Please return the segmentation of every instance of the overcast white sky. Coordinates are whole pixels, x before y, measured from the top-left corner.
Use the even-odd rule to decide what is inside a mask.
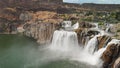
[[[94,3],[107,4],[120,4],[120,0],[63,0],[64,2],[75,3]]]

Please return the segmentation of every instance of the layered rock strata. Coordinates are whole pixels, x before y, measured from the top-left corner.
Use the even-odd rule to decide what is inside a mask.
[[[103,68],[119,68],[120,66],[120,59],[119,61],[120,55],[120,44],[112,44],[108,45],[107,49],[105,51],[102,56],[103,57],[101,57],[104,62],[103,64]]]

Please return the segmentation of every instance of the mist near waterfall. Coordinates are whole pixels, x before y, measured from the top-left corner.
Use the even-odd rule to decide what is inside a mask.
[[[50,44],[44,45],[42,48],[41,46],[39,50],[43,52],[42,56],[40,58],[33,62],[35,64],[32,65],[36,64],[42,65],[43,64],[47,64],[47,63],[59,60],[66,60],[70,62],[72,62],[83,63],[85,67],[86,66],[90,66],[92,68],[100,68],[102,64],[102,60],[100,58],[102,54],[104,51],[105,50],[101,50],[94,52],[95,47],[98,43],[96,38],[98,37],[96,36],[94,37],[90,40],[88,42],[86,46],[84,45],[79,45],[78,42],[78,38],[76,33],[72,30],[67,30],[70,29],[76,29],[80,26],[79,25],[78,23],[75,24],[71,27],[71,22],[67,21],[65,21],[64,24],[65,30],[56,30],[53,35],[52,42]],[[28,66],[26,65],[25,67],[29,67],[29,65],[33,66],[31,65],[33,64],[29,64]],[[83,47],[84,46],[86,47]]]
[[[79,24],[78,22],[72,26],[71,21],[64,21],[62,25],[62,27],[65,29],[62,29],[54,31],[53,38],[52,37],[52,42],[49,44],[42,46],[40,46],[39,51],[43,53],[41,55],[40,58],[36,59],[37,60],[32,62],[32,63],[25,65],[25,68],[29,68],[29,67],[33,66],[33,67],[38,65],[41,66],[45,66],[49,64],[49,63],[53,63],[57,61],[67,61],[71,64],[73,64],[78,67],[76,68],[80,68],[82,67],[78,65],[82,65],[83,67],[81,68],[100,68],[102,67],[103,62],[101,58],[102,55],[104,51],[105,51],[109,44],[114,43],[119,43],[119,41],[115,40],[114,39],[102,48],[101,49],[97,49],[98,43],[99,45],[98,38],[98,37],[105,36],[103,35],[111,36],[111,34],[107,33],[108,32],[100,29],[99,28],[97,23],[95,23],[93,24],[97,27],[91,28],[88,30],[96,30],[100,33],[94,36],[89,40],[89,38],[85,43],[85,45],[82,45],[78,43],[78,39],[77,34],[74,30],[79,28]]]
[[[78,66],[82,64],[83,66],[83,68],[100,68],[100,67],[102,63],[102,61],[100,59],[100,55],[99,55],[101,51],[97,53],[97,52],[94,54],[93,54],[87,51],[90,51],[85,49],[87,49],[87,47],[83,48],[82,45],[80,45],[78,44],[77,35],[76,33],[72,31],[56,30],[53,35],[52,43],[51,44],[43,45],[45,46],[40,46],[39,51],[40,53],[41,51],[40,56],[40,57],[35,59],[35,60],[30,63],[25,64],[24,68],[26,68],[38,66],[39,67],[40,65],[40,67],[44,65],[46,65],[53,62],[60,61],[67,61],[71,64],[73,64],[81,68],[81,66]],[[32,54],[28,55],[28,56],[32,56],[30,55]],[[91,41],[94,42],[94,41],[95,40]],[[92,47],[91,50],[92,52]],[[38,56],[40,55],[35,55]],[[89,46],[88,48],[90,48]]]
[[[73,64],[78,64],[79,66],[79,62],[81,65],[81,63],[88,68],[87,66],[90,66],[90,68],[94,68],[98,67],[96,68],[100,67],[97,65],[101,65],[97,62],[100,62],[100,60],[98,56],[96,55],[94,55],[86,51],[85,48],[81,47],[82,46],[78,44],[77,35],[75,32],[69,31],[60,30],[59,32],[58,30],[54,32],[52,43],[41,47],[41,45],[39,51],[43,53],[41,54],[42,56],[37,59],[29,64],[25,65],[24,68],[28,68],[33,66],[33,67],[38,65],[40,66],[44,64],[44,65],[50,63],[48,62],[52,62],[62,60],[66,60],[72,63]],[[78,63],[73,63],[73,62],[77,62]]]

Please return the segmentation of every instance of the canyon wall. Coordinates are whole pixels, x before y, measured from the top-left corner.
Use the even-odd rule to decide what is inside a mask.
[[[21,14],[21,18],[23,21],[27,21],[26,22],[23,26],[24,30],[25,29],[24,33],[25,35],[33,38],[36,39],[39,44],[43,44],[50,43],[52,39],[53,34],[55,30],[59,29],[60,25],[61,21],[62,23],[62,19],[60,19],[58,15],[56,14],[58,13],[53,12],[43,11],[41,12],[40,10],[39,12],[31,13],[27,12],[29,13],[23,13]],[[24,18],[24,16],[28,17],[29,18]],[[26,19],[28,20],[25,20]]]

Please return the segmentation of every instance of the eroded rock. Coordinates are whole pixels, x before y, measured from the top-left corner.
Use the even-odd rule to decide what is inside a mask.
[[[104,62],[103,64],[103,68],[113,68],[114,64],[114,63],[119,56],[120,52],[120,48],[119,44],[111,44],[109,45],[108,45],[107,49],[105,51],[102,56],[103,57],[101,57]]]

